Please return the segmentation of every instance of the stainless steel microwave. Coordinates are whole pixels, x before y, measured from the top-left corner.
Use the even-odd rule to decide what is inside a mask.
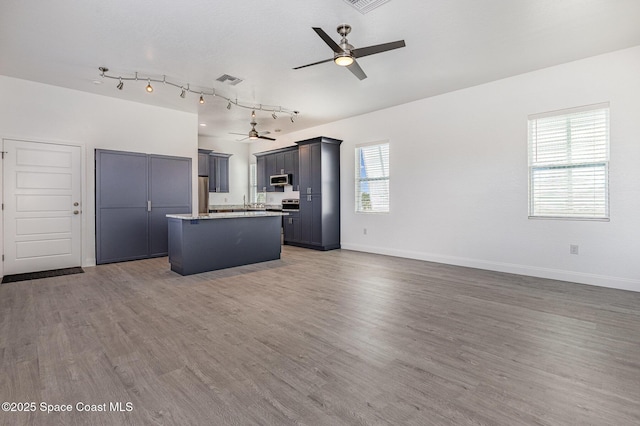
[[[270,185],[273,186],[280,186],[291,185],[292,178],[291,174],[282,174],[280,175],[274,175],[270,176]]]

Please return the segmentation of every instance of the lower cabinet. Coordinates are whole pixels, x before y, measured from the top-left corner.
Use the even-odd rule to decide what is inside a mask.
[[[105,150],[96,150],[96,263],[100,264],[153,257],[164,256],[168,254],[168,227],[166,214],[191,213],[191,158],[184,158]]]
[[[300,242],[301,238],[300,216],[298,212],[288,212],[290,216],[283,216],[283,238],[285,243]]]
[[[322,232],[323,225],[322,220],[322,195],[302,195],[300,199],[300,222],[305,226],[301,226],[300,243],[316,246],[322,246],[323,243]]]

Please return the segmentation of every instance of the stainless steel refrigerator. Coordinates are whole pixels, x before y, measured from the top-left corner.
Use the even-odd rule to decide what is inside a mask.
[[[205,176],[198,176],[198,214],[209,214],[209,178]]]

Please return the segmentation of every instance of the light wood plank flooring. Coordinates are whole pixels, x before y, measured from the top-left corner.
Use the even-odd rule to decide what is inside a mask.
[[[74,404],[72,413],[26,413],[0,412],[0,424],[11,425],[156,425],[467,425],[640,425],[640,294],[622,291],[348,251],[319,252],[284,246],[282,260],[185,277],[170,272],[166,257],[87,268],[84,274],[0,285],[0,401]],[[134,411],[86,413],[75,411],[77,401],[89,404],[131,403]]]

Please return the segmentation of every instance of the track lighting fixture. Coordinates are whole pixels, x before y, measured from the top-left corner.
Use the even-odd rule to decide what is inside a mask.
[[[282,108],[281,106],[270,106],[251,104],[238,101],[238,98],[234,99],[216,93],[215,89],[203,90],[198,91],[190,88],[190,84],[180,84],[170,81],[163,75],[161,79],[150,76],[139,76],[137,71],[130,77],[119,75],[108,75],[109,69],[106,67],[99,67],[100,75],[102,78],[106,78],[118,80],[116,87],[119,90],[123,90],[124,85],[124,81],[140,81],[148,80],[145,89],[149,94],[155,90],[150,82],[159,83],[163,83],[163,85],[169,85],[180,89],[180,98],[186,98],[187,93],[199,94],[199,104],[205,104],[205,96],[219,97],[228,102],[226,109],[230,110],[233,104],[238,107],[246,109],[252,110],[252,117],[255,117],[255,111],[258,110],[272,113],[273,119],[277,118],[276,113],[292,114],[292,122],[293,120],[293,115],[297,115],[298,112]]]
[[[295,122],[293,113],[290,118],[291,122],[294,123]]]
[[[253,110],[251,115],[252,119],[254,119],[256,115],[255,112],[255,110]]]

